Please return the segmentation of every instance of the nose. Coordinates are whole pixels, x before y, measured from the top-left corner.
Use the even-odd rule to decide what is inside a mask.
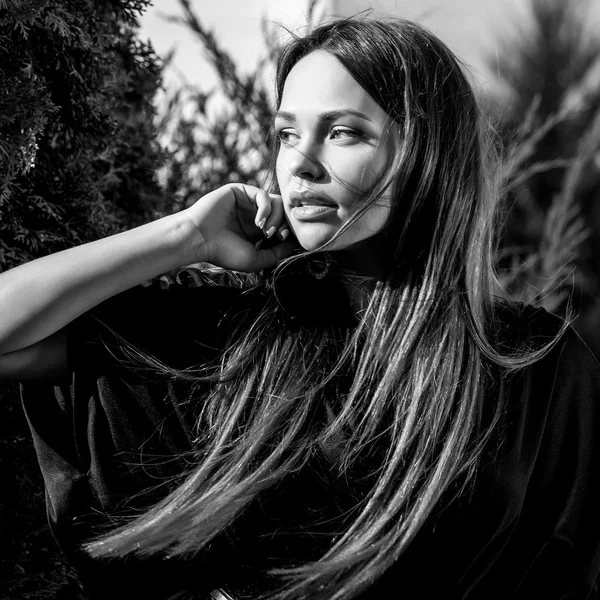
[[[301,179],[307,179],[313,181],[319,180],[326,173],[326,169],[320,160],[315,148],[310,147],[307,145],[302,145],[302,147],[296,146],[292,151],[289,157],[288,167],[292,175]]]

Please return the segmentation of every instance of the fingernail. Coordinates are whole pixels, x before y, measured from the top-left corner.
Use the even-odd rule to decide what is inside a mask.
[[[267,230],[265,234],[267,238],[269,238],[276,232],[276,228],[274,225]]]
[[[285,229],[281,231],[280,236],[282,241],[286,239],[287,238],[289,234],[289,230],[287,229]]]
[[[266,220],[266,218],[263,218],[257,223],[257,227],[260,229],[262,229],[264,227]]]

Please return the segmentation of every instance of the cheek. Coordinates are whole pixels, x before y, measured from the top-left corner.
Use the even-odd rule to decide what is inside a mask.
[[[275,173],[277,181],[281,191],[281,189],[285,183],[289,178],[287,175],[288,171],[285,167],[284,161],[282,157],[282,153],[279,152],[276,159],[275,166]]]
[[[368,193],[377,183],[386,165],[386,158],[372,152],[368,152],[361,156],[354,157],[353,161],[341,161],[337,168],[333,169],[340,180],[348,183],[353,189],[358,190],[362,193]]]
[[[391,207],[388,200],[381,199],[376,206],[373,206],[364,216],[362,220],[366,227],[366,229],[374,234],[378,233],[383,230],[389,219],[391,214]]]
[[[392,206],[391,195],[386,194],[384,197],[377,200],[376,204],[372,205],[369,209],[356,223],[357,230],[361,232],[364,237],[369,237],[378,234],[387,226],[390,221],[392,210]]]
[[[286,221],[289,225],[292,223],[290,211],[292,211],[287,202],[283,202],[283,208],[284,214]],[[280,185],[280,191],[283,195],[283,193],[281,189],[281,183]]]

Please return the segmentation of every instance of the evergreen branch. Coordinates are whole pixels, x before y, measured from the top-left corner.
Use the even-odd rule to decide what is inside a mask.
[[[208,58],[210,64],[214,67],[226,95],[231,98],[239,97],[244,95],[244,85],[238,73],[234,62],[228,52],[219,45],[214,34],[203,25],[191,5],[190,0],[178,0],[183,12],[183,17],[168,15],[162,15],[163,19],[186,27],[197,37]]]

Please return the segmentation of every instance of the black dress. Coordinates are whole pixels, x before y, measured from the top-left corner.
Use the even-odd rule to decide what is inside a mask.
[[[179,456],[193,447],[193,404],[179,402],[187,394],[183,383],[128,368],[115,342],[114,332],[170,365],[179,368],[205,363],[219,354],[230,319],[251,318],[263,301],[261,290],[246,292],[232,285],[212,285],[195,275],[192,287],[184,279],[167,286],[140,286],[109,300],[69,326],[69,378],[53,383],[30,383],[23,385],[23,401],[45,483],[49,522],[56,538],[78,572],[85,592],[92,599],[127,599],[207,598],[210,590],[222,587],[236,598],[253,597],[260,591],[261,571],[289,555],[313,558],[322,550],[314,537],[260,535],[266,530],[275,531],[281,523],[331,510],[336,492],[330,477],[319,465],[298,474],[246,515],[234,533],[221,536],[195,559],[146,559],[92,560],[80,550],[80,544],[116,517],[144,508],[159,499],[182,468]],[[547,357],[510,378],[506,416],[497,438],[491,444],[471,490],[435,512],[404,555],[360,597],[364,599],[410,598],[550,600],[596,598],[600,564],[600,374],[598,363],[574,332],[569,330]],[[556,321],[543,311],[526,310],[505,328],[542,335],[556,331]]]

